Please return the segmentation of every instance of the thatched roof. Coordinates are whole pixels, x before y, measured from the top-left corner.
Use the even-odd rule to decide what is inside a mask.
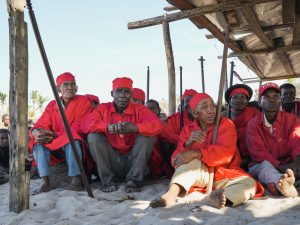
[[[236,54],[240,60],[246,64],[261,80],[286,79],[296,77],[300,77],[300,0],[280,0],[238,8],[233,10],[193,17],[189,19],[200,29],[205,28],[212,34],[207,38],[218,38],[222,43],[224,39],[224,26],[226,19],[229,24],[230,33],[229,48],[234,52],[230,55]],[[232,0],[167,0],[169,3],[182,11],[195,8],[199,8],[204,5],[208,5],[234,1]]]

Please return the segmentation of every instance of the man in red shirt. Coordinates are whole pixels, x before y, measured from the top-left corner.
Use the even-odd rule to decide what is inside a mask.
[[[259,187],[258,183],[239,167],[241,160],[236,144],[237,136],[235,127],[232,121],[225,117],[221,117],[215,144],[212,144],[215,116],[216,118],[216,109],[213,101],[211,97],[204,93],[198,93],[191,98],[190,103],[190,107],[195,120],[184,126],[181,132],[176,151],[172,154],[172,163],[175,169],[175,172],[170,183],[169,190],[159,198],[150,202],[150,207],[161,207],[173,205],[180,193],[186,193],[196,188],[204,191],[209,181],[209,167],[215,167],[214,181],[213,186],[216,190],[201,201],[204,203],[210,204],[218,208],[223,208],[225,204],[229,205],[236,206],[246,201],[255,195]]]
[[[256,117],[249,121],[246,136],[248,148],[255,165],[249,168],[249,172],[260,181],[265,184],[266,184],[271,194],[277,195],[278,191],[286,197],[294,197],[298,195],[297,191],[294,186],[295,178],[300,179],[300,121],[295,115],[280,111],[280,90],[276,83],[267,83],[259,88],[259,104],[263,111]]]
[[[280,86],[281,96],[281,110],[287,112],[295,114],[299,119],[300,117],[300,102],[296,102],[295,100],[296,96],[296,89],[294,85],[289,83],[286,83]]]
[[[144,105],[145,103],[145,93],[142,89],[136,88],[132,88],[132,94],[131,101],[134,103],[138,103]]]
[[[250,155],[247,148],[246,139],[246,132],[248,121],[260,113],[260,112],[256,107],[252,107],[248,106],[249,101],[251,98],[253,93],[252,89],[248,86],[244,84],[235,84],[228,89],[225,93],[225,101],[229,104],[230,108],[230,118],[234,123],[236,127],[238,137],[237,141],[237,145],[240,153],[242,157],[242,163],[241,167],[246,170],[248,170],[248,165],[251,160]]]
[[[82,190],[82,182],[79,169],[71,148],[72,148],[66,132],[55,100],[52,100],[47,106],[43,114],[35,124],[32,129],[31,133],[33,137],[31,141],[31,145],[39,173],[43,181],[42,185],[34,192],[36,193],[45,192],[51,190],[49,175],[50,175],[50,166],[57,162],[66,160],[69,168],[68,175],[72,177],[72,183],[66,188],[70,190]],[[75,78],[71,73],[67,72],[57,76],[56,81],[57,88],[61,96],[61,100],[63,104],[65,113],[73,136],[74,137],[77,150],[80,157],[85,156],[84,152],[82,150],[82,142],[83,138],[79,132],[80,122],[87,114],[91,112],[93,108],[92,103],[87,96],[76,95],[77,89]]]
[[[155,141],[155,136],[161,132],[162,124],[155,114],[149,110],[146,106],[139,104],[134,104],[131,102],[132,90],[132,79],[125,77],[122,78],[117,78],[113,80],[113,86],[111,94],[114,100],[112,102],[100,104],[88,118],[82,123],[81,128],[84,133],[89,133],[88,136],[89,149],[93,158],[97,165],[98,172],[102,185],[102,191],[107,192],[117,191],[117,179],[124,177],[126,181],[125,192],[137,192],[141,190],[140,186],[147,171],[147,167]]]

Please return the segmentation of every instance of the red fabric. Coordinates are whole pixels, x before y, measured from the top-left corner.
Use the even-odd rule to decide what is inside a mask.
[[[193,89],[185,89],[185,90],[182,96],[182,99],[184,99],[189,96],[195,96],[193,95],[198,94],[196,93],[198,92]]]
[[[198,93],[194,95],[191,99],[189,103],[190,105],[190,107],[193,111],[199,103],[204,99],[209,98],[211,98],[208,94],[204,93]]]
[[[36,122],[31,131],[36,128],[40,128],[48,130],[55,132],[57,136],[50,144],[43,145],[52,151],[61,151],[60,148],[69,143],[69,140],[62,121],[60,115],[56,102],[57,101],[52,100],[47,106],[44,112],[37,122]],[[74,99],[69,103],[64,111],[72,133],[74,140],[78,140],[83,141],[83,136],[80,132],[80,122],[86,115],[92,111],[93,107],[91,102],[86,96],[76,95]],[[35,143],[34,142],[34,138],[31,134],[30,147],[31,153]],[[61,161],[51,156],[51,163],[53,166],[56,162]],[[85,150],[83,153],[84,158],[82,159],[86,160],[88,159]]]
[[[196,143],[192,144],[190,149],[197,150],[201,151],[202,155],[202,161],[209,167],[215,167],[214,182],[223,179],[232,179],[243,176],[251,176],[239,167],[241,163],[241,159],[240,155],[236,146],[237,136],[236,130],[234,124],[229,118],[221,117],[218,129],[217,138],[215,144],[211,144],[212,142],[213,131],[214,125],[211,125],[207,131],[207,135],[205,140],[202,144]],[[201,130],[201,128],[196,120],[184,126],[180,134],[180,140],[178,141],[177,148],[173,154],[172,159],[181,152],[187,150],[184,146],[185,142],[189,139],[192,131],[197,130]],[[257,184],[257,195],[263,194],[263,188],[258,181]]]
[[[154,136],[160,133],[162,128],[162,123],[153,112],[149,110],[146,106],[139,104],[134,104],[129,101],[129,104],[122,114],[115,111],[114,103],[103,103],[99,105],[97,109],[84,120],[81,125],[81,130],[85,133],[96,132],[100,132],[105,134],[109,142],[115,149],[121,153],[125,153],[131,150],[134,144],[138,134],[112,134],[107,132],[107,128],[109,124],[111,124],[128,121],[136,124],[139,130],[139,134],[146,136]]]
[[[131,90],[132,90],[132,85],[133,81],[129,78],[127,77],[123,77],[121,78],[117,78],[112,81],[112,86],[113,84],[112,89],[114,90],[118,88],[127,88]]]
[[[56,84],[58,88],[60,85],[66,81],[74,81],[75,83],[75,77],[71,74],[72,73],[66,72],[60,75],[56,78]]]
[[[176,145],[179,139],[180,129],[180,113],[178,112],[169,117],[163,127],[163,129],[161,133],[161,136],[162,140],[163,140]],[[188,124],[190,121],[187,115],[187,113],[185,110],[183,113],[183,125]]]
[[[273,89],[277,90],[280,94],[280,90],[277,84],[275,83],[269,82],[263,85],[259,88],[259,96],[260,98],[263,94],[263,93],[269,89]]]
[[[237,141],[237,145],[240,152],[243,157],[247,156],[250,154],[249,153],[246,142],[246,135],[247,125],[250,119],[251,119],[258,115],[260,112],[257,108],[251,107],[246,107],[240,115],[238,115],[234,121],[234,123],[236,127],[238,137]]]
[[[132,98],[134,99],[138,99],[143,101],[144,103],[145,101],[145,92],[142,90],[138,88],[133,88],[132,91]]]
[[[230,98],[233,96],[231,95],[238,94],[243,94],[247,96],[249,99],[250,97],[249,93],[246,89],[242,88],[237,88],[233,90],[230,94]]]
[[[84,95],[90,99],[90,100],[95,102],[99,104],[100,102],[99,98],[95,95],[89,94]]]
[[[247,134],[246,136],[248,148],[251,156],[255,163],[259,163],[266,160],[276,167],[280,164],[285,164],[294,159],[298,155],[300,155],[300,121],[295,115],[288,113],[279,111],[276,119],[273,124],[273,134],[271,134],[269,129],[264,124],[263,115],[263,111],[256,117],[249,121],[247,128]]]

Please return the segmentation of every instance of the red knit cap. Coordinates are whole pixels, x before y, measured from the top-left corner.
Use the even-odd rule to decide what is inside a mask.
[[[113,86],[112,87],[113,91],[114,90],[118,88],[127,88],[131,90],[132,90],[132,85],[133,81],[129,78],[127,77],[123,77],[121,78],[117,78],[112,81]]]
[[[196,106],[204,99],[210,98],[211,99],[212,99],[211,96],[207,95],[209,94],[203,93],[198,93],[194,95],[191,99],[189,103],[190,104],[190,108],[193,110],[195,110]]]
[[[268,83],[267,83],[263,85],[259,88],[259,99],[264,93],[265,92],[269,89],[275,89],[279,94],[280,92],[280,90],[277,84],[275,83],[270,82]]]
[[[75,80],[75,76],[73,76],[70,72],[66,72],[62,74],[61,73],[58,77],[57,75],[56,82],[57,87],[58,87],[63,83],[66,81],[72,81],[76,82]]]
[[[250,97],[249,93],[246,89],[242,88],[238,88],[234,89],[230,94],[230,97],[229,98],[233,97],[232,96],[232,95],[237,94],[243,94],[247,96],[249,99]]]
[[[134,99],[138,99],[143,101],[144,103],[145,101],[145,92],[141,89],[137,88],[133,88],[132,91],[132,98]]]
[[[193,95],[198,94],[196,93],[198,92],[193,89],[185,89],[185,90],[182,96],[182,99],[184,99],[189,96],[195,96]]]

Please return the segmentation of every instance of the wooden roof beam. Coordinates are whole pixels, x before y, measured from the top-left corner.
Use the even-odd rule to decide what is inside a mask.
[[[261,27],[252,9],[252,8],[247,6],[247,7],[240,8],[240,10],[242,13],[247,22],[254,32],[257,37],[265,44],[267,48],[272,48],[275,46],[274,45],[270,39],[266,36]],[[284,53],[280,53],[279,51],[278,55],[285,69],[288,74],[294,74],[294,72],[290,64],[287,55]]]
[[[254,83],[262,81],[266,81],[281,80],[293,78],[299,78],[300,76],[300,74],[295,74],[293,75],[287,75],[275,77],[267,77],[259,79],[251,78],[249,78],[243,79],[243,83]]]
[[[136,29],[151,26],[158,25],[163,23],[163,21],[170,22],[172,22],[183,19],[190,18],[197,16],[214,13],[218,12],[222,12],[234,9],[253,5],[254,4],[267,3],[273,1],[277,1],[275,0],[242,0],[244,1],[236,0],[231,0],[233,1],[215,4],[207,5],[201,7],[174,13],[166,14],[165,15],[151,18],[133,22],[128,23],[128,29]]]
[[[283,0],[282,3],[282,17],[283,23],[291,23],[295,22],[295,0]]]

